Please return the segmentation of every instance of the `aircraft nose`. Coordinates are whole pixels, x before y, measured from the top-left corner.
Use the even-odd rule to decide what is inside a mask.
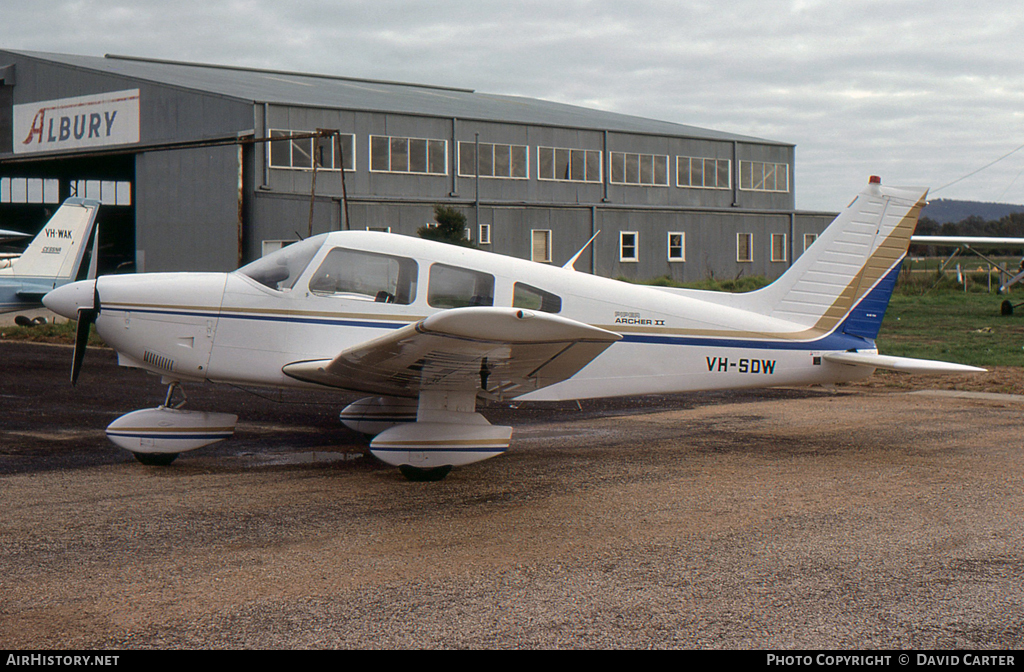
[[[89,309],[94,308],[94,295],[96,280],[86,280],[63,285],[46,294],[43,298],[43,302],[46,307],[56,313],[70,319],[78,319],[78,311],[83,308]]]

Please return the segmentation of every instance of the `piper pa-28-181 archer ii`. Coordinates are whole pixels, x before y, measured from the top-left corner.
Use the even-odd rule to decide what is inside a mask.
[[[45,297],[47,307],[79,322],[72,381],[78,376],[91,322],[103,340],[117,351],[120,364],[160,375],[169,386],[164,405],[127,414],[109,425],[107,435],[146,464],[167,464],[178,454],[231,436],[237,416],[170,407],[176,385],[189,380],[263,386],[329,388],[373,394],[344,408],[340,419],[352,429],[373,436],[369,451],[415,480],[438,480],[452,468],[499,455],[509,447],[512,427],[491,425],[476,409],[478,400],[566,400],[706,390],[828,384],[867,378],[877,367],[912,372],[960,372],[984,370],[962,365],[879,355],[874,343],[927,190],[887,188],[874,177],[867,187],[780,278],[763,289],[743,294],[638,286],[574,271],[571,261],[561,268],[406,236],[364,231],[343,231],[318,235],[276,251],[231,273],[159,273],[102,277],[61,287]]]
[[[0,313],[40,307],[44,296],[53,289],[76,280],[86,252],[87,244],[95,225],[99,201],[68,197],[22,254],[16,257],[0,259]],[[94,243],[92,259],[89,270],[89,278],[95,277],[96,265],[96,247]]]

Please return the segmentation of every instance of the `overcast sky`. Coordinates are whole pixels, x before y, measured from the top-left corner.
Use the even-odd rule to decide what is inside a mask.
[[[886,184],[931,186],[933,197],[1024,203],[1024,148],[1024,108],[1024,4],[1019,0],[834,0],[598,1],[378,0],[371,2],[319,0],[146,0],[114,1],[0,0],[0,48],[94,55],[109,53],[466,87],[485,92],[536,97],[796,144],[796,206],[809,210],[839,210],[876,173]],[[961,179],[1008,154],[1004,159],[966,179]]]

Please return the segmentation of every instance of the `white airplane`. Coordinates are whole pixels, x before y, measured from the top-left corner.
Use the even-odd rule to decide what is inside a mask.
[[[56,287],[75,281],[84,259],[88,241],[94,229],[97,212],[100,205],[98,201],[68,197],[20,256],[0,258],[0,313],[32,308],[41,306],[44,295]],[[90,264],[89,277],[95,277],[96,245],[93,245],[94,252]]]
[[[868,186],[781,278],[761,290],[742,294],[637,286],[557,267],[393,234],[353,231],[323,234],[292,245],[230,273],[160,273],[102,277],[61,287],[44,297],[49,309],[80,322],[71,381],[77,378],[90,322],[118,354],[120,364],[160,375],[169,387],[164,405],[123,415],[107,428],[108,437],[147,464],[169,463],[176,455],[231,436],[236,415],[190,411],[170,405],[178,384],[189,381],[361,391],[371,395],[344,408],[340,419],[351,428],[373,436],[370,451],[414,480],[440,480],[452,468],[502,454],[509,446],[512,427],[490,425],[476,410],[477,400],[566,400],[702,390],[828,384],[867,378],[877,367],[916,372],[983,371],[972,366],[878,355],[874,342],[927,190],[886,188],[874,177]]]
[[[990,259],[979,251],[979,249],[1017,249],[1024,248],[1024,238],[1014,237],[943,236],[923,235],[916,235],[911,237],[911,243],[916,244],[932,245],[957,248],[941,267],[940,271],[944,270],[962,251],[969,251],[991,264],[993,268],[998,269],[1003,281],[998,290],[999,294],[1005,293],[1008,288],[1024,279],[1024,259],[1016,274],[1008,271],[997,261]],[[1013,307],[1008,301],[1004,301],[1003,314],[1012,314]]]

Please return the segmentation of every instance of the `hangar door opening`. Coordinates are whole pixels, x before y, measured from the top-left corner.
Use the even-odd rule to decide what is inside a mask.
[[[59,159],[25,162],[6,162],[0,165],[0,229],[20,231],[33,235],[37,234],[63,201],[69,197],[91,198],[102,202],[97,217],[100,230],[99,274],[134,272],[135,255],[135,196],[134,155],[117,156]]]

